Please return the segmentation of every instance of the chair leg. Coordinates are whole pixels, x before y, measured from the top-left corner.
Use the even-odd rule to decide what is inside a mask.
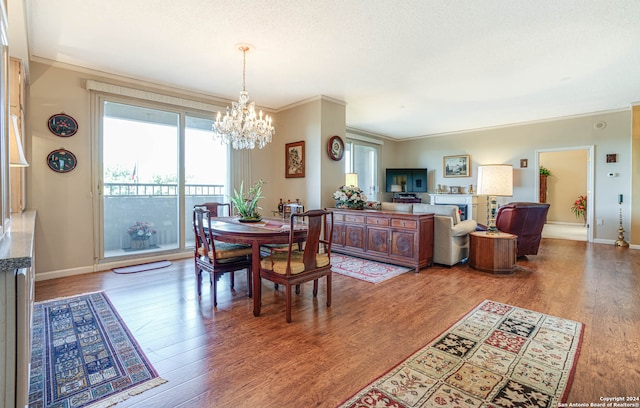
[[[218,276],[215,276],[213,279],[213,302],[215,308],[217,305],[217,286]],[[215,273],[216,272],[212,272],[211,275],[214,275]]]
[[[288,324],[292,321],[291,316],[291,305],[292,301],[291,300],[292,295],[291,290],[291,285],[287,284],[285,289],[286,291],[286,320]]]
[[[298,296],[300,293],[300,284],[298,284],[297,286],[296,284],[295,292]]]
[[[332,279],[332,275],[328,273],[327,278],[327,286],[326,290],[327,296],[327,305],[328,307],[331,306]]]
[[[197,268],[196,269],[196,278],[197,294],[199,299],[201,298],[201,294],[202,278],[202,270]]]
[[[247,295],[250,299],[253,295],[252,280],[252,272],[251,268],[247,268],[247,285],[248,287],[247,291]]]
[[[318,279],[315,279],[313,282],[313,297],[317,297],[318,289]]]
[[[230,288],[233,289],[235,284],[235,278],[234,280],[235,275],[234,271],[231,271],[230,274]]]

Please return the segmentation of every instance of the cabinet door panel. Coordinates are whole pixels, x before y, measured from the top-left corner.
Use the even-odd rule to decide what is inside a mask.
[[[333,229],[332,240],[332,245],[340,246],[344,246],[344,238],[343,240],[344,234],[344,225],[342,224],[334,223]],[[329,226],[326,227],[329,228]]]
[[[401,231],[392,231],[391,234],[392,238],[391,243],[391,255],[404,257],[407,258],[414,258],[416,254],[415,253],[415,233],[411,232]]]
[[[367,252],[376,252],[380,253],[384,255],[388,255],[389,251],[388,252],[389,229],[368,228],[367,233]]]
[[[345,240],[344,245],[348,247],[364,250],[364,242],[365,230],[363,226],[345,225]]]

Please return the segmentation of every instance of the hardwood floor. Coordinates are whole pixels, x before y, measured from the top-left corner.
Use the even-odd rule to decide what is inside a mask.
[[[578,241],[544,239],[539,254],[520,261],[514,275],[494,275],[476,271],[465,265],[425,268],[418,274],[409,272],[379,284],[371,284],[337,274],[333,275],[333,302],[329,309],[325,303],[325,280],[321,282],[318,298],[311,298],[312,284],[303,285],[301,295],[293,297],[293,323],[286,324],[284,294],[263,280],[262,316],[255,318],[252,313],[252,300],[246,297],[244,273],[237,273],[235,291],[229,290],[227,275],[218,284],[218,307],[214,311],[209,288],[204,284],[202,300],[197,300],[192,260],[176,261],[171,267],[129,275],[118,275],[109,271],[36,283],[36,301],[100,290],[105,291],[159,373],[167,383],[121,403],[117,407],[334,407],[438,335],[485,298],[586,323],[584,338],[568,402],[599,403],[601,397],[640,397],[640,251]]]

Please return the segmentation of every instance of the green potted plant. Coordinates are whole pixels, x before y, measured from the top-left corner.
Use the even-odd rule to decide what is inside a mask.
[[[540,166],[539,171],[541,176],[550,176],[550,174],[551,174],[549,170],[543,166]]]
[[[265,183],[265,180],[260,179],[253,184],[245,194],[243,187],[244,185],[244,180],[241,184],[239,191],[234,189],[232,196],[228,196],[229,200],[234,206],[238,215],[240,215],[240,222],[257,222],[262,219],[261,214],[257,211],[263,208],[258,206],[258,201],[262,196],[262,187]]]

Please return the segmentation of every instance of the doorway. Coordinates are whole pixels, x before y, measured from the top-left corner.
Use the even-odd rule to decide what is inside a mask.
[[[592,222],[593,218],[593,206],[590,205],[593,188],[593,146],[583,146],[554,149],[538,150],[536,157],[538,168],[542,166],[549,170],[550,174],[547,178],[546,202],[551,205],[545,226],[543,230],[543,237],[592,242],[593,238]],[[582,197],[586,198],[586,211],[580,211],[580,206],[575,204]],[[536,176],[536,192],[540,187],[540,179]]]

